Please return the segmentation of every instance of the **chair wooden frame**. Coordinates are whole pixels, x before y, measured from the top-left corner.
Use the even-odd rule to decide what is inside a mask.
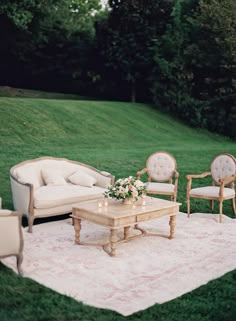
[[[15,217],[17,221],[17,230],[14,232],[19,234],[17,236],[19,244],[18,249],[15,250],[11,252],[7,253],[3,255],[0,255],[0,260],[7,257],[12,256],[16,256],[18,274],[23,275],[23,271],[21,265],[22,265],[23,257],[23,248],[24,244],[22,228],[22,213],[20,212],[1,209],[0,208],[0,226],[1,224],[1,219],[5,219],[9,218],[9,224],[11,224],[13,218]],[[0,247],[5,245],[2,244],[1,243]],[[1,214],[2,211],[3,214]]]
[[[232,206],[234,214],[236,214],[235,198],[235,194],[234,196],[224,196],[224,188],[228,186],[233,189],[234,189],[234,183],[236,179],[236,173],[233,175],[229,177],[220,177],[218,181],[217,181],[212,177],[212,181],[211,186],[214,186],[219,185],[219,193],[216,197],[206,195],[194,194],[190,195],[190,194],[192,187],[192,180],[194,179],[198,179],[205,178],[209,176],[212,176],[212,172],[208,171],[209,172],[204,172],[200,174],[192,174],[186,175],[187,183],[187,189],[186,193],[187,203],[187,213],[189,218],[190,216],[190,198],[196,198],[210,200],[211,210],[212,212],[214,209],[214,201],[219,201],[219,218],[220,224],[222,221],[223,205],[223,201],[230,199],[232,200]],[[222,153],[214,157],[211,163],[211,166],[218,156],[226,156],[228,157],[235,162],[235,169],[236,167],[236,159],[231,155],[226,153]]]
[[[175,158],[170,153],[163,151],[159,151],[152,154],[147,158],[146,163],[146,167],[141,170],[137,172],[137,178],[141,180],[141,175],[146,174],[147,172],[148,178],[148,182],[155,182],[162,183],[166,182],[169,184],[173,184],[175,189],[171,192],[163,190],[159,190],[157,191],[154,189],[147,188],[147,194],[166,195],[170,195],[170,200],[176,202],[177,198],[178,184],[179,174],[177,170],[177,166]],[[172,160],[174,165],[173,170],[170,174],[168,178],[162,179],[157,179],[152,176],[149,169],[149,162],[152,157],[156,157],[159,154],[171,159]]]

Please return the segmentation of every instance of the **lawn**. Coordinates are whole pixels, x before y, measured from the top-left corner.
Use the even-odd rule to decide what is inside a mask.
[[[236,155],[236,142],[224,137],[198,129],[193,129],[171,117],[158,111],[149,105],[120,102],[82,100],[62,95],[56,97],[40,93],[30,98],[22,97],[0,97],[0,152],[1,156],[0,165],[0,194],[3,200],[3,207],[13,209],[10,187],[9,172],[10,167],[24,160],[44,156],[64,157],[86,163],[102,170],[109,171],[118,178],[134,174],[145,166],[145,160],[153,151],[164,150],[170,152],[176,159],[180,175],[178,201],[182,203],[181,211],[186,213],[186,174],[203,172],[209,170],[210,162],[215,155],[224,152]],[[209,321],[231,321],[236,312],[234,301],[236,293],[236,271],[232,272],[203,286],[196,290],[172,301],[161,305],[156,305],[146,310],[125,318],[114,312],[97,309],[83,305],[72,299],[58,294],[41,286],[29,279],[16,276],[11,270],[0,264],[0,321],[7,321],[15,320],[20,321],[30,320],[59,321],[125,320],[160,321]],[[202,200],[193,200],[191,208],[193,212],[209,212],[209,202]],[[231,200],[224,204],[224,213],[230,217],[234,217],[231,206]],[[219,210],[216,205],[215,211]]]

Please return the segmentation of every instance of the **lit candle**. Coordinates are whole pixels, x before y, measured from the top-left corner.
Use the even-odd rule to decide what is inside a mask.
[[[98,207],[101,208],[102,206],[102,201],[98,201]]]
[[[107,207],[108,205],[108,200],[105,200],[104,202],[104,206]]]

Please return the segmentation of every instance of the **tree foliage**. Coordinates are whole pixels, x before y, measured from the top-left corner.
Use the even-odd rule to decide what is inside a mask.
[[[102,9],[99,0],[6,0],[0,2],[0,84],[57,91],[75,92],[112,99],[153,102],[157,107],[184,119],[190,124],[236,137],[236,43],[236,0],[108,0],[108,8]]]
[[[221,0],[196,0],[182,1],[177,0],[172,15],[172,21],[163,37],[156,44],[154,48],[154,58],[156,63],[153,69],[152,77],[154,101],[165,109],[175,113],[180,117],[187,120],[191,124],[201,127],[206,127],[212,130],[225,134],[231,134],[229,130],[232,126],[232,110],[235,103],[235,43],[236,29],[235,24],[236,18],[235,1],[229,0],[219,1]]]
[[[148,79],[151,67],[151,54],[150,49],[154,40],[163,33],[170,14],[172,1],[168,0],[151,0],[147,1],[141,0],[109,0],[110,9],[110,13],[106,22],[99,26],[98,41],[100,45],[99,50],[101,53],[105,66],[118,81],[118,87],[122,88],[123,93],[127,93],[126,99],[129,96],[132,101],[136,100],[137,92],[147,95]]]
[[[71,0],[27,1],[29,0],[19,1],[5,1],[0,4],[0,41],[4,44],[5,50],[1,56],[0,69],[2,76],[2,81],[6,84],[11,84],[16,86],[39,87],[43,89],[64,91],[69,90],[74,91],[80,87],[83,91],[87,84],[87,70],[92,53],[95,33],[94,24],[96,14],[101,8],[99,0]],[[11,34],[9,41],[5,42],[4,39],[6,31]]]

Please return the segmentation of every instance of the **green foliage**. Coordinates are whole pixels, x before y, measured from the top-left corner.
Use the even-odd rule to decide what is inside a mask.
[[[3,208],[13,208],[10,186],[9,175],[10,167],[24,160],[47,155],[58,157],[64,157],[86,163],[100,169],[109,171],[119,178],[133,175],[144,166],[147,156],[158,150],[165,150],[173,154],[177,161],[178,169],[180,174],[178,200],[182,203],[181,211],[186,212],[186,182],[185,175],[191,173],[198,173],[208,170],[212,158],[217,154],[223,152],[228,152],[235,155],[235,149],[236,143],[219,135],[215,135],[209,132],[189,128],[167,115],[157,111],[151,105],[103,101],[67,100],[67,96],[53,99],[44,99],[41,91],[41,98],[0,98],[0,151],[1,155],[0,170],[1,175],[0,194],[3,200]],[[29,279],[20,277],[0,263],[0,321],[7,321],[93,321],[136,321],[140,320],[145,321],[234,321],[235,315],[235,301],[236,271],[231,272],[218,279],[212,281],[191,292],[164,304],[156,304],[147,309],[125,317],[113,311],[100,309],[85,305],[67,296],[61,295]],[[209,203],[204,199],[199,202],[192,200],[192,211],[203,212],[210,212]],[[223,209],[227,215],[234,217],[231,207],[231,203],[226,201]],[[39,93],[32,92],[31,97]]]
[[[154,102],[162,109],[189,120],[190,124],[197,126],[201,121],[200,104],[192,97],[191,92],[192,86],[191,81],[192,75],[186,64],[185,57],[185,51],[186,43],[185,36],[188,31],[188,28],[183,20],[182,5],[182,0],[177,0],[171,14],[171,20],[167,27],[165,34],[157,41],[153,47],[154,64],[151,75],[152,83],[152,90]]]
[[[44,17],[48,20],[60,20],[61,23],[68,26],[68,29],[73,29],[79,26],[83,29],[86,25],[90,27],[86,28],[87,32],[91,27],[91,23],[93,15],[97,11],[101,9],[101,5],[99,0],[29,0],[24,0],[20,1],[16,0],[8,0],[0,2],[0,15],[6,15],[18,28],[25,29],[29,29],[32,22],[36,19]]]
[[[151,55],[150,48],[153,42],[158,36],[164,32],[166,24],[169,18],[170,10],[172,1],[163,0],[159,1],[127,0],[129,1],[108,1],[111,9],[107,22],[100,26],[98,37],[102,37],[102,41],[98,40],[101,46],[100,51],[105,65],[110,71],[109,78],[112,74],[116,79],[116,85],[121,86],[122,90],[126,93],[125,98],[129,97],[130,101],[135,101],[137,93],[143,92],[142,95],[148,95],[148,81],[151,65]]]
[[[95,34],[94,23],[97,15],[101,7],[99,0],[86,1],[80,0],[62,0],[38,1],[7,1],[0,5],[0,38],[0,42],[4,44],[4,53],[0,62],[0,70],[1,76],[0,81],[5,85],[11,84],[15,86],[40,88],[74,92],[80,88],[81,94],[88,85],[89,73],[91,69],[90,65],[93,58],[94,38]],[[23,18],[26,11],[29,17],[26,22]],[[10,36],[6,44],[5,37],[6,32]],[[15,15],[11,14],[14,11]]]
[[[152,92],[155,103],[165,110],[169,111],[186,120],[194,126],[207,128],[217,132],[229,135],[233,135],[230,129],[232,126],[232,109],[235,104],[235,50],[236,28],[235,24],[236,18],[235,1],[204,0],[200,1],[195,0],[185,1],[177,0],[172,13],[172,20],[165,33],[153,48],[154,59],[155,63],[152,73]]]
[[[109,99],[154,102],[156,106],[185,120],[193,126],[206,128],[235,138],[236,75],[236,0],[109,0],[109,8],[103,10],[99,0],[24,0],[0,1],[0,38],[1,48],[0,71],[0,84],[18,87],[33,88],[82,94]]]

